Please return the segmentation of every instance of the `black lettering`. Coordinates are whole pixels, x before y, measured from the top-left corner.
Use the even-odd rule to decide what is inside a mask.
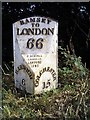
[[[40,18],[37,18],[36,22],[40,22]]]
[[[22,85],[25,85],[25,79],[22,79]]]
[[[40,38],[36,41],[36,48],[41,49],[43,48],[43,43],[42,45],[43,40],[44,39]]]
[[[36,41],[32,38],[30,38],[27,42],[27,48],[32,49],[34,46],[34,41]],[[31,63],[33,63],[32,61]]]
[[[22,64],[21,67],[23,70],[25,66]]]
[[[43,88],[41,89],[45,89],[45,82],[43,82]]]
[[[24,28],[20,34],[21,35],[29,35],[28,30],[27,28]]]
[[[46,22],[46,19],[44,18],[43,17],[41,22],[44,23]]]
[[[31,75],[32,75],[31,71],[29,70],[28,74]]]
[[[56,77],[53,77],[53,81],[56,80]]]
[[[29,73],[30,72],[29,69],[26,68],[26,72]]]
[[[35,22],[35,18],[30,18],[30,22]]]
[[[51,68],[50,71],[52,75],[55,71]]]
[[[42,74],[42,69],[39,73],[39,76],[43,75]]]
[[[48,72],[50,69],[50,67],[48,67],[47,70]]]
[[[34,27],[35,23],[32,23],[32,27]]]
[[[54,28],[50,28],[52,29],[48,28],[48,33],[46,34],[51,35],[55,34],[54,33]]]
[[[47,82],[47,84],[46,88],[48,88],[49,87],[51,83],[50,82],[50,78]]]
[[[26,23],[22,20],[21,22],[20,20],[20,25],[22,25]]]
[[[32,75],[29,75],[29,78],[32,79],[33,79]]]
[[[44,35],[53,35],[54,33],[54,28],[42,28],[44,29],[36,28],[31,28],[33,29],[30,28],[26,29],[28,28],[23,28],[20,33],[20,29],[18,27],[17,29],[17,35],[41,35],[39,34]],[[38,25],[37,23],[36,25]]]
[[[20,65],[20,69],[23,69],[23,67],[24,66]]]
[[[55,74],[54,72],[53,77],[56,76],[56,72]]]
[[[41,79],[40,78],[40,76],[37,76],[37,80]]]
[[[39,84],[39,80],[36,79],[35,82],[35,83],[36,88]]]
[[[32,22],[40,22],[41,21],[43,23],[47,23],[48,24],[52,21],[50,19],[40,18],[42,19],[38,18],[34,18],[30,17],[32,18],[27,18],[24,20],[20,20],[20,25],[26,24]],[[46,22],[46,20],[47,20],[47,21]]]
[[[39,23],[37,23],[36,22],[35,27],[39,27]]]
[[[42,35],[47,35],[48,33],[47,29],[45,28],[43,28],[42,31]]]
[[[29,23],[30,21],[27,19],[26,18],[25,24]]]
[[[46,70],[46,67],[42,69],[44,70],[42,72],[43,74]]]
[[[48,24],[52,21],[50,19],[47,19],[47,24]]]
[[[33,29],[35,30],[34,35],[40,35],[41,33],[41,32],[40,28],[35,28],[37,29]]]
[[[21,70],[19,65],[18,70]]]
[[[28,35],[32,34],[33,36],[34,34],[34,28],[30,29],[29,27],[28,31]]]
[[[17,35],[19,35],[19,28],[17,28]]]
[[[18,74],[18,70],[16,70],[15,73]]]

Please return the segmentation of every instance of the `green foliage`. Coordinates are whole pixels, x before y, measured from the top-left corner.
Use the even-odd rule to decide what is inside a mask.
[[[61,84],[61,82],[65,82],[69,81],[70,84],[70,81],[77,81],[79,79],[83,79],[85,77],[86,79],[87,74],[89,74],[88,70],[86,68],[82,63],[81,61],[81,57],[77,57],[74,55],[70,55],[70,52],[65,49],[61,48],[60,47],[62,63],[63,65],[62,66],[60,65],[58,70],[59,70],[58,74],[59,72],[59,80]]]
[[[62,62],[61,68],[59,65],[58,71],[59,87],[56,89],[43,93],[39,95],[26,95],[28,94],[23,95],[15,90],[14,85],[11,79],[12,78],[13,78],[11,73],[8,77],[4,75],[3,76],[3,97],[3,119],[27,119],[48,119],[52,118],[55,119],[57,118],[63,120],[71,120],[69,119],[76,120],[89,120],[90,118],[90,104],[89,106],[90,96],[89,84],[90,78],[90,73],[82,63],[80,57],[76,57],[75,55],[70,55],[69,51],[64,50],[66,49],[61,48]],[[5,80],[7,79],[5,78],[9,79],[9,83]]]

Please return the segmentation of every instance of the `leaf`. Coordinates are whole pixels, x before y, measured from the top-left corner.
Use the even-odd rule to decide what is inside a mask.
[[[6,116],[10,117],[10,111],[8,107],[6,106],[4,106],[4,112]]]

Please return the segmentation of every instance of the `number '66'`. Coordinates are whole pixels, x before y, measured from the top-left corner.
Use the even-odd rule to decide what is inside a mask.
[[[32,49],[34,47],[36,47],[38,49],[42,49],[43,47],[43,43],[41,42],[45,41],[41,38],[40,38],[36,40],[32,38],[30,38],[29,40],[28,38],[27,44],[27,48]]]

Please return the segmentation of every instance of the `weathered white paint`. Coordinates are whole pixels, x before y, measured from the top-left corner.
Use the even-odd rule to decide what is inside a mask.
[[[57,53],[58,49],[58,23],[55,21],[49,18],[43,17],[30,17],[29,19],[28,17],[27,19],[29,22],[27,24],[20,25],[20,21],[15,22],[13,25],[13,39],[14,57],[14,73],[15,85],[16,87],[22,89],[20,90],[25,90],[29,93],[33,93],[36,94],[40,93],[44,91],[50,90],[57,87],[58,83],[58,72],[57,68],[58,62],[58,57]],[[54,34],[45,35],[39,34],[41,35],[20,35],[20,34],[24,28],[29,29],[35,28],[41,29],[45,28],[46,29],[50,28],[54,28]],[[39,22],[31,22],[30,19],[31,18],[36,18],[35,19],[35,20],[39,19],[41,21]],[[33,27],[32,24],[34,23],[34,24],[38,23],[39,25],[39,27]],[[31,40],[29,41],[30,48],[27,48],[27,43],[30,38]],[[30,43],[33,40],[31,38],[35,39],[34,40],[32,49],[31,46],[32,43]],[[44,46],[40,48],[42,49],[38,49],[38,46],[39,48],[41,43]],[[36,41],[40,38],[44,39],[42,40],[44,41],[39,40],[39,42]],[[18,36],[17,33],[17,29],[19,29]],[[26,18],[24,19],[23,20],[25,23],[26,19]],[[41,22],[42,21],[43,18],[43,22]]]

